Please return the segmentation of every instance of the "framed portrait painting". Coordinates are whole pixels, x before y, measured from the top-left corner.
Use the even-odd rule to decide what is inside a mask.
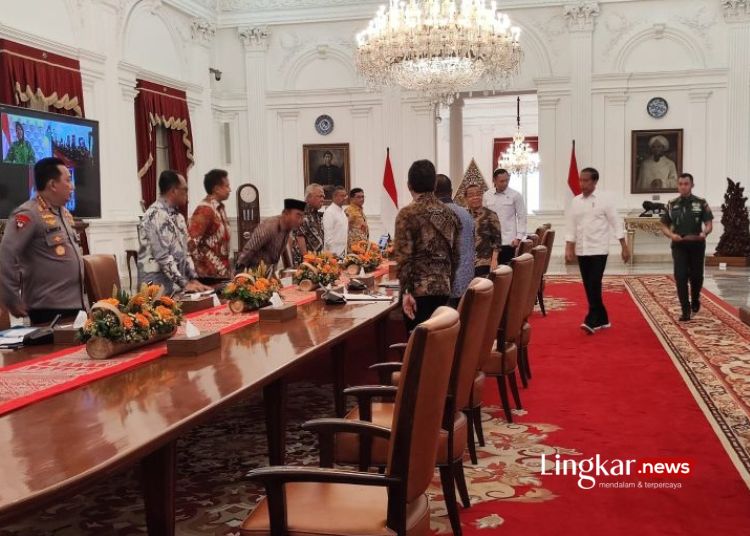
[[[661,193],[671,193],[677,191],[677,178],[682,171],[683,153],[683,129],[667,129],[663,130],[633,130],[631,136],[631,193],[636,194]]]
[[[349,143],[339,144],[304,144],[303,149],[303,158],[305,187],[312,183],[320,184],[324,188],[326,204],[331,201],[333,189],[337,186],[343,186],[348,193],[350,189],[350,174]]]

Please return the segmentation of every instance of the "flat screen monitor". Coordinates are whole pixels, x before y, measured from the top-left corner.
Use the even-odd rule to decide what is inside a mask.
[[[13,209],[36,194],[33,167],[38,160],[52,156],[60,158],[69,169],[75,190],[66,206],[75,217],[88,218],[101,218],[101,196],[98,129],[98,122],[60,114],[44,112],[4,105],[0,105],[0,219],[6,219]]]

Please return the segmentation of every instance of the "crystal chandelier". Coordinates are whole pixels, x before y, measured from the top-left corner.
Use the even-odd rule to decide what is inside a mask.
[[[485,0],[459,0],[459,7],[454,0],[391,0],[389,9],[382,5],[366,29],[358,34],[355,61],[358,70],[370,86],[396,85],[419,92],[431,103],[449,105],[460,91],[466,90],[484,77],[497,89],[505,88],[511,76],[517,72],[522,55],[519,41],[520,29],[513,27],[507,15],[497,12],[495,0],[487,8]]]
[[[506,169],[511,174],[516,174],[521,175],[535,172],[538,168],[540,161],[538,153],[534,152],[526,141],[524,136],[521,132],[520,123],[520,96],[517,99],[517,130],[513,137],[512,143],[504,153],[502,153],[498,162],[498,167]]]

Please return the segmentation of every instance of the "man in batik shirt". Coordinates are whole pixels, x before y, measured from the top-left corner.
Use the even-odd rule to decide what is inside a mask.
[[[456,215],[437,198],[434,193],[436,174],[434,165],[429,160],[420,160],[413,163],[408,172],[408,185],[414,201],[400,210],[395,223],[394,257],[398,265],[398,275],[401,291],[402,305],[407,331],[411,331],[420,323],[428,319],[439,306],[446,305],[451,293],[451,288],[459,262],[459,247],[460,223]]]
[[[324,240],[324,234],[322,222],[323,215],[320,211],[324,201],[325,195],[323,187],[316,183],[311,183],[305,190],[306,195],[305,200],[306,204],[302,224],[300,228],[292,231],[292,250],[293,264],[296,266],[300,264],[305,253],[310,252],[319,253],[323,250]]]
[[[185,178],[173,170],[164,170],[159,177],[159,188],[160,196],[146,211],[138,227],[138,234],[140,245],[138,256],[138,284],[151,283],[163,286],[166,294],[171,294],[179,290],[190,292],[197,292],[211,289],[197,280],[198,276],[187,248],[187,229],[184,218],[178,208],[186,203],[188,187]]]
[[[364,190],[360,188],[355,188],[350,191],[349,198],[350,203],[345,210],[348,220],[348,242],[347,251],[351,251],[352,245],[362,241],[369,242],[369,227],[363,209],[365,198]]]
[[[469,212],[474,217],[475,249],[476,253],[475,260],[475,276],[479,277],[486,276],[498,266],[498,257],[501,246],[501,225],[497,214],[492,210],[483,206],[483,195],[481,189],[477,184],[466,187],[465,196]]]
[[[231,190],[228,179],[228,174],[225,170],[213,169],[204,176],[204,187],[208,195],[197,206],[190,220],[188,231],[189,237],[188,248],[192,257],[199,279],[202,283],[210,285],[230,278],[231,274],[229,259],[230,233],[230,225],[226,215],[224,203],[229,197]]]

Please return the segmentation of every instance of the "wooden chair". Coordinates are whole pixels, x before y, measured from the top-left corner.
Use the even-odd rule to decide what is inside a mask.
[[[439,307],[430,319],[418,325],[410,337],[402,369],[402,382],[397,389],[391,426],[387,428],[370,422],[335,419],[320,419],[306,423],[303,428],[319,433],[321,468],[299,467],[269,467],[251,471],[248,476],[264,485],[267,495],[241,524],[239,531],[243,536],[258,535],[285,536],[290,534],[319,535],[373,535],[426,536],[430,533],[428,500],[425,492],[433,476],[441,424],[460,324],[458,312],[447,307]],[[354,433],[366,438],[382,438],[388,442],[387,464],[384,474],[367,473],[331,469],[335,434],[342,432]]]
[[[482,354],[479,361],[480,365],[488,358],[497,337],[497,328],[500,324],[506,309],[513,273],[510,267],[501,265],[489,274],[489,279],[493,285],[493,291],[492,304],[488,315],[484,323],[485,327],[483,334]],[[483,396],[483,390],[486,376],[480,368],[475,375],[469,405],[461,410],[466,414],[469,426],[468,433],[468,445],[473,465],[477,465],[476,450],[474,439],[475,432],[479,446],[485,446],[481,416],[481,412]]]
[[[544,269],[548,256],[548,249],[544,246],[540,245],[533,248],[531,254],[534,260],[534,265],[531,283],[527,300],[518,353],[519,361],[519,370],[523,386],[528,388],[528,380],[531,379],[531,373],[528,350],[528,346],[531,338],[531,326],[528,320],[534,309],[542,279]]]
[[[120,289],[121,286],[116,259],[114,255],[99,254],[83,256],[84,270],[84,280],[86,292],[91,303],[94,303],[99,300],[112,297],[113,287]]]
[[[504,314],[498,326],[488,324],[486,328],[496,335],[496,343],[494,348],[485,358],[481,365],[481,370],[488,376],[496,377],[500,396],[508,423],[513,421],[506,386],[506,377],[510,386],[517,410],[522,408],[515,375],[518,363],[518,349],[529,290],[533,274],[533,257],[527,253],[513,259],[510,264],[513,274],[507,303]]]
[[[519,255],[530,253],[535,244],[532,240],[527,238],[521,241],[518,246],[516,252],[516,256],[521,256]]]
[[[551,229],[547,229],[543,235],[541,244],[547,248],[547,255],[537,298],[543,316],[546,316],[546,312],[544,303],[544,299],[545,277],[548,270],[552,254],[555,237],[555,230]]]
[[[446,504],[454,534],[461,535],[461,529],[454,487],[458,485],[463,505],[467,508],[471,506],[463,470],[463,453],[467,446],[467,419],[461,409],[468,406],[482,348],[483,325],[492,305],[493,285],[487,278],[474,278],[458,306],[461,325],[452,368],[438,451],[437,461]],[[385,467],[387,460],[387,445],[385,441],[376,439],[361,451],[358,436],[350,434],[339,434],[336,439],[334,462],[353,465],[358,464],[361,470],[366,470],[371,466]],[[345,393],[357,397],[358,405],[346,415],[344,419],[370,421],[382,426],[390,426],[393,417],[394,405],[390,401],[373,402],[373,398],[388,396],[382,386],[364,386],[345,389]],[[402,362],[377,363],[372,368],[379,371],[382,385],[391,377],[397,386],[401,380],[400,372],[397,376],[393,371],[401,371]],[[395,393],[395,387],[391,387],[391,392]]]
[[[0,308],[0,331],[5,330],[10,328],[10,317],[8,311],[4,310],[5,309]]]

